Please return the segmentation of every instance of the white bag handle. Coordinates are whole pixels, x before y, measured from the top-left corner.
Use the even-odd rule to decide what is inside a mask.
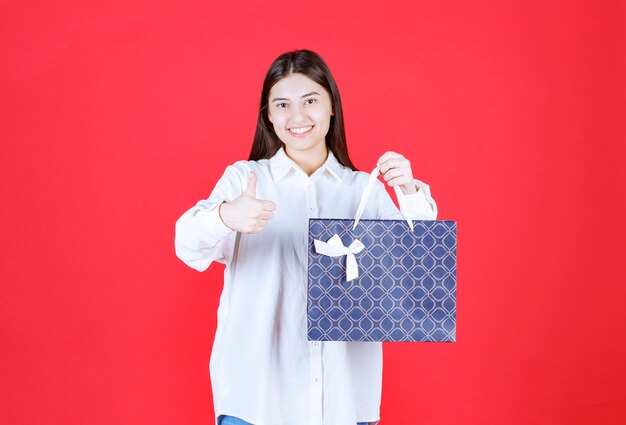
[[[378,176],[380,167],[378,165],[371,173],[367,184],[361,198],[355,217],[355,221],[353,226],[353,230],[355,229],[363,213],[370,192]],[[399,186],[393,186],[400,207],[400,211],[407,222],[412,232],[414,228],[412,220],[411,219],[406,208],[404,195]]]

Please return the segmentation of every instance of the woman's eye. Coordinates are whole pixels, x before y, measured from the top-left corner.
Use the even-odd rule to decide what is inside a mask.
[[[308,99],[304,102],[309,102],[310,100],[312,104],[313,103],[317,101],[317,99],[313,98],[309,98],[311,99]]]
[[[286,107],[287,104],[285,103],[280,103],[276,105],[278,106],[277,107],[281,108]],[[286,106],[281,106],[281,105],[285,105]]]

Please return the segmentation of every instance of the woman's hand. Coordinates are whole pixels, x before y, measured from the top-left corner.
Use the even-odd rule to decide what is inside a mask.
[[[271,201],[260,200],[256,199],[256,183],[257,179],[254,172],[250,172],[250,177],[248,187],[244,193],[239,197],[230,202],[224,202],[219,207],[219,214],[224,224],[228,227],[239,232],[251,234],[259,233],[273,216],[273,212],[276,208],[275,203]]]
[[[413,178],[410,161],[400,154],[389,151],[383,154],[378,160],[377,163],[380,167],[380,173],[383,177],[389,186],[399,186],[405,195],[416,193],[418,189]]]

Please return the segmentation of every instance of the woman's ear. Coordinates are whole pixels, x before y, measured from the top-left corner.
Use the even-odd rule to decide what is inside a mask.
[[[268,110],[268,117],[269,121],[273,124],[273,122],[272,117],[270,112]]]

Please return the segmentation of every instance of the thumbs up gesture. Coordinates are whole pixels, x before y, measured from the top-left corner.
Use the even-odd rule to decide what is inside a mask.
[[[225,202],[220,205],[219,210],[220,217],[226,226],[238,232],[252,234],[259,233],[273,216],[273,212],[276,208],[275,202],[256,199],[256,188],[257,178],[255,172],[250,172],[250,177],[246,191],[239,197],[230,202]]]

